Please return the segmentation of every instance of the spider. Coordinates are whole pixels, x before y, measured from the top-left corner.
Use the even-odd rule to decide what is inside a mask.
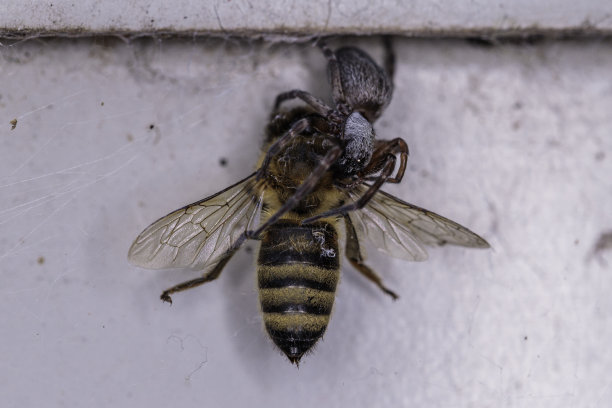
[[[300,135],[307,133],[326,136],[333,146],[294,193],[275,214],[254,231],[245,231],[245,238],[257,239],[263,230],[277,221],[314,190],[326,172],[331,168],[336,183],[342,187],[350,189],[366,181],[373,182],[362,196],[354,202],[334,208],[303,220],[302,225],[324,218],[339,215],[363,208],[372,198],[385,182],[398,184],[403,178],[409,152],[406,142],[400,138],[389,140],[376,139],[373,123],[378,119],[391,101],[395,63],[395,58],[389,39],[384,39],[384,68],[380,67],[368,54],[356,47],[343,47],[333,52],[323,40],[317,43],[328,63],[327,68],[334,106],[330,107],[320,99],[306,91],[296,89],[277,95],[272,113],[273,118],[285,101],[297,98],[306,103],[314,112],[294,121],[289,129],[270,146],[257,173],[257,180],[265,179],[268,175],[270,160]],[[400,164],[396,174],[392,177],[398,154],[400,155]]]

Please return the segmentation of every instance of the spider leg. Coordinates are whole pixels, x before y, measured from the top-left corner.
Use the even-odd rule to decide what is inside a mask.
[[[349,212],[363,208],[372,198],[393,172],[395,166],[396,158],[392,155],[388,155],[386,158],[386,162],[381,172],[376,180],[357,201],[325,212],[302,221],[302,224],[307,224],[322,218],[325,218],[336,215],[343,215]]]
[[[345,253],[347,258],[354,268],[358,270],[362,274],[371,281],[375,283],[380,289],[395,300],[399,297],[396,293],[384,286],[380,277],[370,268],[365,264],[361,253],[359,240],[353,224],[349,216],[345,213],[344,217],[346,229],[346,242]]]
[[[343,154],[343,148],[338,145],[334,145],[327,153],[306,179],[300,185],[292,196],[282,205],[280,209],[269,218],[260,226],[256,230],[244,232],[244,237],[250,239],[258,239],[259,235],[269,226],[273,224],[281,218],[286,213],[292,210],[307,195],[312,192],[326,172],[337,160]]]
[[[392,45],[391,36],[383,36],[384,58],[384,68],[388,76],[393,84],[393,80],[395,69],[395,62],[396,60]]]
[[[385,182],[392,183],[399,183],[402,179],[406,169],[409,152],[408,146],[404,140],[400,138],[396,138],[389,141],[383,140],[378,140],[376,148],[369,163],[376,164],[386,160],[386,156],[400,154],[400,165],[396,174],[394,177],[389,177]],[[364,171],[365,174],[372,172],[367,167]],[[378,179],[378,176],[373,178],[366,178],[369,180],[374,180]]]
[[[341,82],[340,72],[336,55],[332,49],[328,47],[326,43],[320,40],[317,45],[322,51],[328,62],[328,69],[333,100],[335,104],[343,114],[348,115],[350,112]]]
[[[276,98],[272,113],[276,112],[284,101],[297,98],[302,100],[314,109],[318,113],[323,116],[328,116],[334,110],[326,105],[323,101],[311,94],[305,91],[295,89],[290,91],[279,94]]]

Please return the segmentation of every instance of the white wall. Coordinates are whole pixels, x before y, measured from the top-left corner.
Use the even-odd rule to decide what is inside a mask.
[[[91,39],[3,42],[0,52],[0,323],[2,364],[0,398],[6,406],[118,406],[141,407],[283,406],[558,407],[603,407],[610,399],[612,282],[609,249],[594,253],[598,238],[612,230],[612,123],[612,57],[610,41],[547,42],[535,45],[483,47],[459,41],[394,40],[398,58],[394,100],[376,127],[380,138],[405,137],[412,151],[404,183],[388,191],[464,224],[488,239],[493,250],[433,249],[426,263],[405,263],[371,253],[370,263],[402,297],[394,303],[347,266],[339,289],[335,311],[325,339],[297,371],[273,347],[262,331],[254,280],[253,255],[243,251],[229,265],[218,282],[177,295],[171,307],[157,299],[163,289],[194,275],[187,272],[142,270],[127,265],[126,254],[131,241],[150,222],[173,209],[217,191],[252,171],[271,104],[276,93],[297,87],[327,97],[322,55],[307,44],[292,46],[210,40],[138,40]],[[344,40],[362,46],[378,57],[381,49],[377,39]]]

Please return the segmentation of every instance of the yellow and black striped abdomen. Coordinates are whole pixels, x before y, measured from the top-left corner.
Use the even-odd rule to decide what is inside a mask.
[[[284,219],[279,221],[267,229],[262,235],[261,246],[258,259],[258,282],[261,305],[265,327],[275,344],[295,363],[322,337],[328,324],[335,296],[335,292],[339,277],[338,234],[333,224],[322,221],[300,226],[298,221]]]

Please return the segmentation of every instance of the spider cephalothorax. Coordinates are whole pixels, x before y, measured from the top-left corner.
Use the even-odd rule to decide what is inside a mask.
[[[405,171],[409,148],[403,139],[383,140],[377,139],[372,123],[377,120],[391,100],[393,89],[392,79],[394,68],[394,58],[389,42],[385,42],[385,55],[384,68],[380,67],[366,52],[354,47],[344,47],[334,51],[322,42],[317,43],[328,61],[327,71],[332,93],[333,106],[328,106],[325,102],[306,91],[296,89],[278,95],[272,112],[274,116],[279,114],[280,105],[287,100],[298,98],[308,104],[311,114],[303,114],[303,108],[297,108],[298,114],[291,115],[294,119],[289,129],[270,146],[258,172],[260,179],[265,177],[271,158],[299,136],[309,134],[326,137],[334,146],[322,159],[318,177],[313,171],[312,181],[296,191],[295,203],[303,198],[329,168],[336,174],[339,185],[351,186],[366,181],[374,181],[368,191],[356,202],[340,207],[304,221],[309,222],[327,216],[344,213],[363,207],[385,182],[399,183]],[[394,177],[390,177],[395,169],[396,154],[400,154],[400,165]],[[289,211],[293,203],[289,203],[286,210]]]

